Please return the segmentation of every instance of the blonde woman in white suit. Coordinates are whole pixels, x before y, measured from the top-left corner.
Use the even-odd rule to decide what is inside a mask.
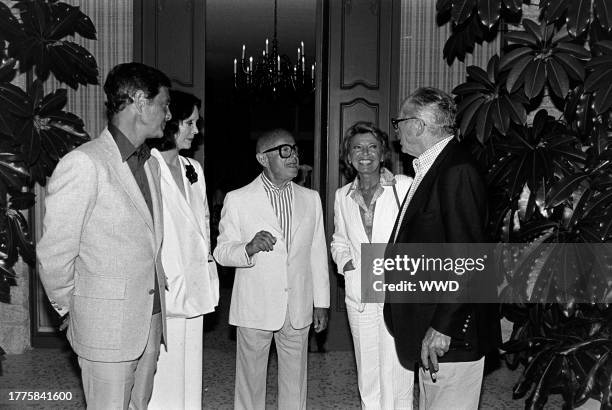
[[[167,351],[161,350],[159,358],[153,393],[148,409],[201,409],[202,393],[203,315],[213,311],[218,302],[219,288],[216,266],[211,256],[210,244],[209,213],[203,169],[198,162],[179,155],[179,151],[190,148],[194,137],[198,132],[197,124],[201,102],[197,97],[180,91],[170,90],[170,111],[173,117],[166,124],[161,142],[152,152],[161,165],[161,183],[164,223],[164,240],[162,250],[162,262],[167,276],[166,305],[168,332]]]
[[[361,243],[387,243],[403,200],[410,187],[412,179],[404,175],[394,175],[383,165],[389,150],[388,136],[373,124],[366,122],[357,122],[348,129],[343,140],[341,157],[349,177],[354,177],[353,181],[336,190],[334,213],[335,230],[331,246],[332,256],[345,280],[346,306],[354,345],[358,376],[358,385],[363,409],[412,409],[413,372],[402,367],[396,353],[393,338],[386,328],[383,316],[383,303],[361,303]]]

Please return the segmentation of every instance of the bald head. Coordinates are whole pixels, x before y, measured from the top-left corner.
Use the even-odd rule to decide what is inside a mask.
[[[287,138],[293,138],[292,134],[286,130],[278,128],[280,129],[276,129],[264,132],[258,139],[256,145],[256,152],[260,153],[272,147],[276,146],[279,140]]]

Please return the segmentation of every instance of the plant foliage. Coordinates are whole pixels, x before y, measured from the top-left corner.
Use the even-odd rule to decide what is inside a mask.
[[[29,265],[35,264],[34,247],[30,237],[27,220],[22,213],[34,205],[34,196],[30,191],[36,182],[44,186],[60,158],[66,153],[89,139],[81,119],[75,115],[64,110],[67,103],[67,89],[58,89],[44,95],[43,84],[52,74],[59,81],[76,90],[79,85],[98,84],[98,68],[94,57],[85,48],[67,39],[77,34],[88,39],[96,39],[96,30],[91,20],[76,7],[54,0],[30,0],[14,2],[12,9],[0,1],[0,245],[0,302],[10,303],[10,286],[16,284],[13,267],[20,256]],[[19,72],[34,72],[34,78],[25,90],[11,83]]]
[[[503,301],[512,302],[503,306],[504,314],[515,324],[512,336],[504,346],[510,366],[524,365],[524,371],[513,392],[515,398],[525,398],[525,408],[543,409],[549,394],[562,393],[566,408],[575,408],[590,398],[600,400],[602,409],[612,409],[612,334],[612,173],[612,7],[607,0],[540,0],[538,21],[522,18],[523,0],[437,0],[438,21],[451,23],[452,33],[444,49],[444,58],[450,63],[456,58],[460,60],[488,35],[493,39],[505,22],[521,22],[519,29],[502,33],[503,52],[490,58],[486,68],[467,67],[467,80],[453,90],[458,104],[458,122],[461,138],[472,143],[475,152],[487,172],[491,208],[490,230],[497,241],[520,246],[509,254],[502,252],[499,263],[504,273]],[[557,110],[548,111],[539,107],[547,95]]]

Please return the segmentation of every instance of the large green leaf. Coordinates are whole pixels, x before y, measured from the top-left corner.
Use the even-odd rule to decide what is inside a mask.
[[[459,25],[463,24],[471,15],[476,4],[476,0],[455,0],[452,4],[452,10],[451,15],[454,22]]]
[[[27,94],[20,88],[10,83],[0,83],[0,106],[4,108],[9,112],[20,117],[25,117],[29,115],[28,98]],[[0,115],[2,115],[1,111]]]
[[[551,58],[546,65],[546,71],[548,83],[550,87],[554,94],[561,98],[565,98],[569,90],[569,79],[563,67],[558,62]]]
[[[560,52],[568,54],[580,59],[587,59],[591,57],[590,52],[582,46],[580,45],[568,42],[559,42],[555,47],[554,52]]]
[[[576,173],[560,180],[553,185],[551,187],[546,196],[547,208],[553,208],[567,200],[574,191],[582,182],[588,178],[588,174],[582,173]]]
[[[608,361],[608,357],[610,356],[610,351],[603,353],[596,362],[590,369],[585,380],[577,393],[576,403],[581,403],[585,402],[590,396],[596,385],[596,376],[599,371]]]
[[[84,48],[71,41],[64,40],[65,37],[77,33],[88,38],[95,39],[95,29],[89,18],[80,11],[78,7],[59,2],[21,1],[14,6],[19,10],[23,28],[22,35],[15,37],[11,42],[9,49],[9,54],[19,60],[21,72],[27,71],[34,66],[37,77],[42,80],[46,80],[51,72],[60,81],[75,89],[81,84],[98,84],[98,70],[95,58]]]
[[[541,60],[535,60],[530,62],[527,66],[525,70],[524,87],[525,94],[527,98],[532,99],[540,94],[544,86],[546,78],[545,63]]]
[[[553,51],[552,59],[554,59],[558,62],[563,66],[564,66],[569,76],[577,80],[583,80],[585,76],[585,72],[584,67],[582,62],[568,54],[564,53],[556,53]]]
[[[504,40],[514,43],[523,45],[536,47],[538,44],[538,38],[530,33],[519,31],[512,31],[504,34]]]
[[[540,2],[540,7],[544,7],[546,10],[545,16],[546,22],[551,23],[557,20],[565,13],[567,9],[567,5],[568,1],[573,1],[571,0],[548,0]]]
[[[514,49],[509,52],[503,54],[501,58],[499,68],[501,72],[508,68],[512,68],[513,65],[522,58],[533,54],[533,49],[526,47],[519,47]]]
[[[513,66],[508,75],[506,81],[506,88],[510,93],[514,93],[524,82],[525,74],[528,66],[533,60],[532,55],[526,55],[518,60]]]
[[[496,24],[499,19],[500,15],[500,10],[501,4],[500,0],[478,0],[478,12],[480,19],[484,25],[490,29]]]
[[[459,117],[461,119],[460,124],[460,130],[462,136],[468,135],[473,128],[476,122],[476,115],[486,101],[484,96],[480,95],[480,96],[477,95],[478,98],[468,104],[470,105],[461,106],[461,111]]]
[[[7,5],[0,1],[0,21],[2,21],[2,24],[0,24],[0,36],[7,39],[7,40],[12,41],[16,38],[23,35],[22,28],[19,22],[15,17]]]
[[[511,121],[515,123],[520,125],[524,125],[526,121],[526,111],[524,106],[517,100],[507,95],[503,96],[503,103],[505,112],[509,114]]]
[[[612,4],[607,0],[594,0],[594,9],[596,13],[598,19],[601,25],[604,30],[608,31],[612,30]]]
[[[492,114],[491,109],[492,105],[491,101],[484,103],[480,108],[478,113],[476,117],[476,122],[475,127],[476,135],[479,141],[483,143],[490,137],[491,131],[493,127]]]
[[[567,24],[568,30],[574,37],[581,35],[589,26],[591,19],[591,0],[572,0],[568,2]]]
[[[612,108],[612,79],[611,82],[608,82],[606,87],[600,88],[597,92],[595,96],[594,103],[594,109],[597,114],[604,113]]]
[[[73,114],[62,111],[67,102],[66,89],[59,89],[45,96],[44,96],[41,82],[37,79],[32,85],[25,104],[29,111],[18,123],[14,131],[15,140],[20,144],[24,156],[24,160],[30,169],[31,176],[30,183],[37,182],[44,186],[47,180],[60,157],[75,147],[89,140],[82,121]]]
[[[542,26],[545,26],[545,23],[539,24],[530,19],[523,19],[522,24],[526,32],[537,39],[538,42],[542,42],[545,41],[545,37],[543,34]]]

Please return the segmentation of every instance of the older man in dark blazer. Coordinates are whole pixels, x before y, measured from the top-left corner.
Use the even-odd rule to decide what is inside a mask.
[[[389,243],[438,243],[461,244],[486,242],[485,225],[487,216],[485,187],[477,169],[467,153],[454,138],[456,106],[448,94],[433,88],[419,88],[402,105],[399,118],[393,120],[393,126],[398,131],[403,152],[414,157],[415,179],[403,205]],[[467,304],[462,300],[453,301],[447,298],[443,303],[391,303],[389,297],[384,309],[385,321],[394,338],[401,363],[411,369],[420,362],[420,409],[436,408],[477,409],[484,367],[484,355],[497,346],[500,336],[496,305]],[[399,273],[390,271],[386,277],[391,280]],[[386,252],[391,253],[394,246],[389,246]]]

